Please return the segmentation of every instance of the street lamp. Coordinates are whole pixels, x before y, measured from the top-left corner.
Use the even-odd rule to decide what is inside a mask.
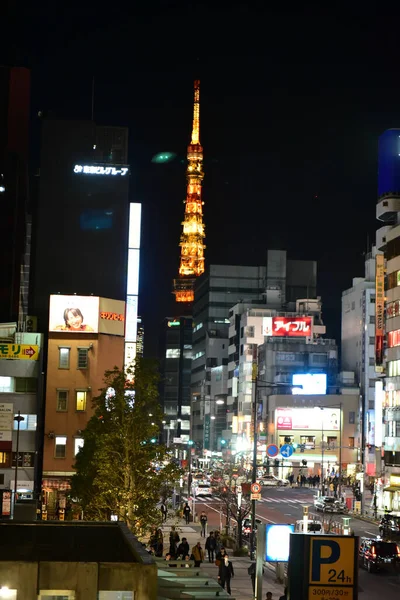
[[[15,470],[14,493],[14,504],[15,506],[17,496],[18,474],[18,466],[19,444],[20,423],[25,420],[23,416],[22,417],[19,410],[18,414],[14,416],[14,421],[18,422],[17,423],[17,428],[16,451],[16,457]]]

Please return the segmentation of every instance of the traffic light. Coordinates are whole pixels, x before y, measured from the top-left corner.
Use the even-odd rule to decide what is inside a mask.
[[[222,444],[220,445],[225,445],[226,444],[226,440],[222,439],[221,439],[220,443]]]
[[[152,443],[156,443],[157,439],[155,438],[151,438],[150,442]]]

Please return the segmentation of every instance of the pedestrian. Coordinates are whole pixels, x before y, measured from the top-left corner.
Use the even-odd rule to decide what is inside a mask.
[[[209,560],[210,563],[214,562],[214,553],[216,549],[216,542],[213,531],[212,533],[211,531],[205,543],[205,548],[208,552],[208,556]]]
[[[162,520],[163,522],[167,520],[167,508],[165,504],[163,502],[160,507],[161,514],[162,516]]]
[[[278,599],[281,600],[287,600],[287,587],[285,587],[284,590],[284,595],[283,595]]]
[[[255,589],[256,571],[256,562],[252,562],[248,569],[248,574],[249,574],[251,578],[253,591],[253,595],[255,595]]]
[[[162,557],[163,555],[163,534],[161,528],[158,528],[156,534],[156,543],[155,556],[158,557]]]
[[[189,545],[186,537],[183,537],[181,542],[178,547],[177,552],[177,556],[179,557],[181,556],[183,560],[189,553]]]
[[[228,594],[231,594],[231,590],[230,581],[234,576],[234,572],[232,563],[229,559],[229,557],[226,553],[219,567],[218,580],[222,588],[227,590]]]
[[[272,594],[271,592],[267,592],[266,595],[266,600],[272,600]]]
[[[224,557],[226,554],[224,547],[221,547],[219,551],[217,551],[216,556],[215,564],[219,567],[224,558]]]
[[[174,558],[176,557],[178,544],[180,540],[179,534],[175,531],[175,526],[172,526],[171,529],[170,533],[169,540],[170,545],[169,552]]]
[[[191,510],[188,504],[188,502],[186,502],[184,508],[183,507],[183,512],[186,524],[189,524],[190,520],[190,516]]]
[[[195,562],[195,567],[200,567],[202,561],[203,563],[204,559],[204,551],[201,546],[201,541],[199,541],[192,549],[192,553],[193,559]]]
[[[208,520],[207,515],[204,510],[201,513],[200,517],[201,531],[201,537],[206,537],[206,528],[207,522]]]

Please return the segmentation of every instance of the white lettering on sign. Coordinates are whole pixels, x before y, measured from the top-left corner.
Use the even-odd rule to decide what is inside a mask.
[[[81,174],[104,175],[110,175],[114,176],[116,175],[125,176],[129,171],[129,167],[123,167],[119,168],[112,166],[83,165],[74,165],[74,173]]]

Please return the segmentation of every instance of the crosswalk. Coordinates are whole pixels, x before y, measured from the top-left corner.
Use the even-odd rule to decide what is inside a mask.
[[[301,499],[291,498],[292,499],[279,497],[280,498],[264,497],[257,501],[258,503],[273,504],[303,505],[308,505],[312,504],[312,500]],[[199,503],[220,503],[221,499],[217,496],[211,495],[206,495],[202,496],[196,496],[196,501]],[[187,498],[183,496],[183,501],[186,502]]]

